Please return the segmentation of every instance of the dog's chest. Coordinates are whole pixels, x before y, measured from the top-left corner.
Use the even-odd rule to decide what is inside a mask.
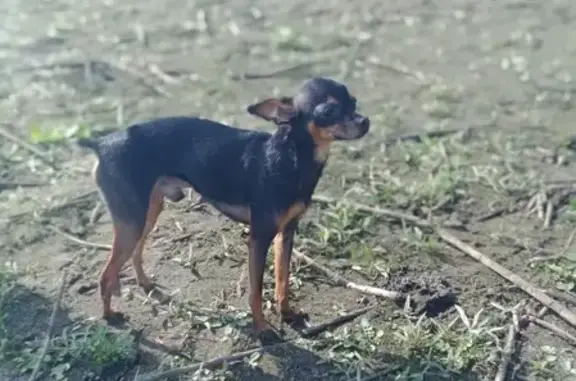
[[[299,189],[299,193],[306,199],[310,199],[317,185],[319,180],[322,175],[324,167],[324,163],[317,163],[315,162],[305,168],[300,170],[299,183],[298,181]]]
[[[251,211],[249,205],[237,205],[229,204],[222,202],[218,202],[213,200],[207,199],[206,201],[208,202],[216,209],[221,213],[229,218],[234,221],[246,224],[250,222]]]

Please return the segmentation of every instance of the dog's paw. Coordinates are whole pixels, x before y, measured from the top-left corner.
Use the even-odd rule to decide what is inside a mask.
[[[129,320],[127,316],[121,312],[117,312],[113,311],[103,316],[103,318],[107,323],[108,325],[113,326],[120,326],[127,322]]]

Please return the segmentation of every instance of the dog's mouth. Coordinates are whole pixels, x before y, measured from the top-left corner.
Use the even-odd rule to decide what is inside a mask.
[[[358,114],[356,116],[339,125],[334,132],[334,138],[337,140],[355,140],[361,138],[368,133],[370,127],[370,123],[369,119]]]

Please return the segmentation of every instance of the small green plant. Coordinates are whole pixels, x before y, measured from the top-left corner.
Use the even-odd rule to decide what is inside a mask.
[[[345,327],[341,330],[333,332],[327,332],[323,340],[309,343],[315,350],[326,350],[329,358],[335,361],[345,368],[352,367],[358,363],[371,368],[376,367],[376,363],[372,363],[370,360],[376,358],[388,340],[387,330],[375,327],[366,319],[362,319],[359,325],[352,327]]]
[[[325,350],[329,358],[345,370],[360,368],[366,370],[376,371],[382,368],[393,369],[397,380],[426,379],[458,380],[477,379],[472,376],[476,368],[487,368],[494,369],[496,364],[491,361],[492,354],[498,350],[499,338],[496,334],[503,328],[491,326],[491,318],[481,319],[482,309],[470,320],[461,308],[457,307],[459,316],[449,323],[439,322],[422,316],[416,321],[409,319],[402,323],[395,323],[388,325],[374,326],[364,318],[360,324],[353,327],[345,327],[340,330],[325,334],[324,340],[308,343],[316,350]]]
[[[39,144],[56,143],[73,138],[85,138],[90,137],[91,131],[88,125],[84,124],[64,125],[66,126],[47,125],[38,123],[31,126],[29,132],[29,138],[32,143]]]
[[[17,277],[16,269],[14,265],[10,263],[0,263],[0,360],[6,360],[8,349],[10,345],[10,338],[5,326],[8,313],[7,305],[9,294],[15,285]]]
[[[576,262],[570,258],[558,258],[557,260],[543,263],[536,267],[547,276],[549,281],[553,282],[556,288],[566,292],[576,291]]]
[[[79,352],[83,358],[87,360],[92,366],[99,367],[103,367],[123,362],[125,360],[134,358],[136,354],[136,350],[130,332],[124,331],[117,333],[113,333],[105,327],[101,326],[96,326],[92,329],[88,329],[84,338],[76,345],[79,345]]]
[[[419,360],[421,369],[427,369],[430,363],[439,364],[446,374],[463,374],[474,369],[478,366],[490,367],[494,365],[489,362],[490,356],[498,347],[499,339],[496,333],[502,331],[502,327],[494,327],[490,325],[491,319],[479,320],[483,310],[479,311],[471,321],[461,308],[456,305],[459,316],[447,324],[432,320],[425,321],[422,317],[417,322],[397,327],[395,334],[398,346],[405,357]]]
[[[51,370],[52,376],[58,380],[66,380],[68,371],[74,367],[87,368],[91,370],[102,371],[126,362],[132,361],[136,358],[137,350],[130,332],[125,331],[116,333],[103,326],[93,325],[85,327],[74,327],[69,331],[65,331],[60,335],[52,338],[48,351],[43,360],[44,367]],[[31,372],[38,360],[42,345],[40,340],[35,340],[12,348],[9,359],[11,364],[23,374]]]
[[[325,252],[329,255],[335,257],[343,257],[348,258],[354,255],[365,258],[368,253],[369,256],[369,249],[363,241],[369,234],[369,228],[373,220],[373,216],[368,216],[362,213],[351,206],[343,203],[322,212],[319,220],[308,224],[307,229],[303,229],[303,240],[304,244],[308,245],[313,249]]]
[[[543,381],[552,381],[557,379],[559,371],[564,379],[569,380],[576,379],[576,364],[569,351],[545,345],[541,347],[538,355],[534,360],[530,362],[530,369],[533,374]]]

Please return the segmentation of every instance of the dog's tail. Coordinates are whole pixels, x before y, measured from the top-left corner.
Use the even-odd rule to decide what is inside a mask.
[[[77,144],[82,147],[91,149],[92,150],[97,153],[99,152],[99,141],[96,137],[96,139],[86,138],[80,138],[76,140]]]
[[[117,128],[108,128],[94,132],[90,138],[78,138],[75,143],[82,147],[91,149],[93,151],[97,154],[99,154],[100,146],[100,142],[102,137],[117,131]]]

